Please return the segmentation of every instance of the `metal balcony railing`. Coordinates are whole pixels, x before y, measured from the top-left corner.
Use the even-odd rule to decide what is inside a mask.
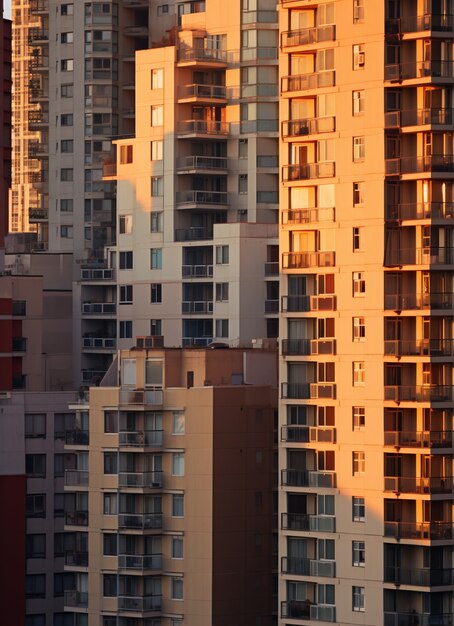
[[[115,350],[117,341],[115,338],[110,338],[88,337],[84,337],[82,340],[82,349],[96,349]]]
[[[309,135],[330,132],[335,132],[335,116],[326,116],[328,117],[309,118],[284,121],[282,123],[282,134],[283,138],[300,138]]]
[[[177,134],[190,134],[213,135],[227,135],[229,132],[229,123],[227,122],[211,120],[186,120],[179,123],[177,130]]]
[[[69,430],[65,432],[65,441],[66,445],[89,445],[89,430]]]
[[[336,295],[326,294],[328,295],[290,295],[282,296],[281,301],[281,312],[295,312],[318,311],[336,311]]]
[[[384,492],[423,494],[439,494],[451,492],[453,487],[453,480],[451,476],[436,476],[426,477],[404,476],[384,476]]]
[[[423,294],[412,293],[400,294],[385,294],[385,310],[419,310],[429,308],[440,310],[454,309],[454,294],[451,292],[444,292],[440,293],[432,292]]]
[[[410,220],[437,220],[452,220],[454,217],[454,203],[450,202],[427,202],[423,203],[411,203],[392,205],[386,206],[386,219],[399,221]]]
[[[281,426],[281,441],[286,442],[301,442],[305,443],[312,442],[336,443],[336,428],[328,426],[325,427],[317,426],[289,425]]]
[[[384,521],[384,537],[393,537],[397,539],[426,540],[452,540],[454,535],[454,523],[450,522],[408,522]]]
[[[64,604],[66,607],[83,608],[88,607],[88,592],[83,592],[76,590],[66,590],[64,593]]]
[[[118,516],[118,524],[120,528],[124,528],[142,530],[158,530],[163,528],[163,517],[161,513],[148,514],[120,513]]]
[[[385,128],[397,128],[411,126],[433,125],[435,126],[452,125],[454,118],[454,109],[450,108],[435,108],[413,109],[394,111],[385,113]]]
[[[385,158],[385,174],[395,176],[395,175],[410,174],[435,173],[440,173],[449,174],[454,173],[454,156],[451,154],[436,154],[428,156],[413,156],[393,158]]]
[[[163,430],[147,430],[143,431],[119,431],[119,445],[129,447],[143,447],[147,446],[156,447],[161,447],[163,443]]]
[[[65,565],[77,567],[88,567],[88,552],[82,551],[71,550],[65,552]]]
[[[81,273],[80,277],[82,281],[109,281],[114,280],[115,276],[115,270],[111,268],[99,268],[101,269],[93,268],[81,268]]]
[[[75,526],[88,526],[88,518],[89,514],[88,510],[86,511],[78,510],[80,511],[65,511],[65,524]]]
[[[111,302],[103,303],[92,303],[84,302],[82,305],[82,313],[90,315],[112,315],[116,313],[116,304]]]
[[[191,170],[190,171],[202,169],[203,170],[222,170],[227,169],[227,157],[221,157],[199,156],[191,155],[184,157],[179,157],[177,160],[177,169],[180,170]]]
[[[149,471],[147,472],[120,472],[118,475],[118,479],[119,487],[134,488],[162,488],[162,479],[163,471]]]
[[[229,56],[229,53],[225,50],[212,48],[192,47],[181,47],[177,52],[177,58],[178,62],[188,62],[203,61],[211,63],[217,63],[226,64]]]
[[[282,355],[332,355],[336,354],[336,339],[284,339],[282,342]]]
[[[319,162],[315,163],[285,165],[282,169],[282,178],[283,182],[287,182],[320,178],[329,178],[335,176],[335,162]]]
[[[404,612],[384,612],[384,626],[453,626],[454,622],[454,614],[421,613],[417,613],[416,611],[406,613]]]
[[[335,251],[309,251],[307,252],[284,252],[282,255],[282,265],[283,269],[295,269],[323,267],[335,267]]]
[[[181,86],[178,90],[178,99],[226,99],[227,95],[226,86],[221,85],[192,84]]]
[[[384,581],[396,584],[404,584],[414,586],[422,586],[426,587],[433,586],[446,586],[454,584],[454,569],[416,568],[411,568],[393,567],[384,565]]]
[[[432,430],[428,431],[384,431],[384,444],[388,446],[400,447],[431,448],[429,447],[441,448],[452,447],[454,443],[454,435],[453,431],[437,431]]]
[[[89,472],[85,470],[65,470],[65,486],[88,486],[89,476]]]
[[[428,247],[416,248],[417,247],[387,250],[385,254],[385,266],[414,265],[450,265],[454,263],[454,247],[426,246]]]
[[[336,487],[336,473],[332,471],[301,470],[291,469],[281,470],[281,482],[282,486],[310,487],[331,488]]]
[[[336,565],[335,561],[331,561],[315,560],[306,558],[288,557],[282,557],[281,562],[281,571],[285,574],[291,574],[307,576],[335,577]]]
[[[282,513],[281,518],[281,529],[308,532],[335,532],[336,528],[336,518],[333,516],[317,515]]]
[[[182,265],[182,278],[211,278],[213,275],[213,265],[211,264],[209,265],[202,264],[198,265]]]
[[[335,211],[334,207],[313,207],[311,208],[283,210],[281,219],[283,225],[293,225],[315,223],[325,221],[335,221]]]
[[[118,568],[123,569],[144,570],[148,569],[153,570],[159,570],[162,566],[162,554],[145,555],[125,554],[118,554]]]
[[[420,356],[447,357],[454,356],[454,339],[424,339],[420,340],[384,340],[384,354],[396,356]]]
[[[385,385],[384,390],[384,398],[387,401],[402,402],[454,402],[454,387],[451,385]]]
[[[194,204],[195,205],[228,205],[228,192],[198,190],[189,190],[187,191],[178,191],[176,194],[176,204],[181,205],[187,204],[190,205]]]
[[[438,60],[427,60],[425,61],[416,61],[397,64],[389,64],[385,65],[385,73],[384,78],[390,82],[424,78],[435,78],[450,79],[454,77],[454,66],[452,61]]]
[[[301,46],[335,40],[335,25],[328,25],[326,26],[321,26],[317,27],[286,31],[281,34],[281,47]]]
[[[335,85],[335,70],[326,70],[324,71],[295,75],[286,76],[281,78],[281,92],[286,93],[322,88],[325,87],[331,87]]]
[[[181,310],[183,314],[209,314],[213,313],[213,300],[204,300],[202,301],[182,301],[182,306]]]
[[[405,16],[398,18],[390,18],[386,19],[385,28],[387,34],[412,33],[417,33],[427,31],[450,32],[453,28],[453,16],[448,14],[428,14],[423,15]]]
[[[153,596],[134,596],[118,596],[118,610],[121,611],[144,612],[156,611],[161,610],[162,602],[162,597],[157,595]]]

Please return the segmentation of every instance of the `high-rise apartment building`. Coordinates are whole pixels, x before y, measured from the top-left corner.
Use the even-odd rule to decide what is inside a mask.
[[[280,624],[285,625],[318,622],[396,626],[416,624],[450,624],[453,619],[453,321],[453,50],[454,38],[452,1],[280,0],[281,202],[282,316],[280,494],[281,528]]]
[[[0,36],[2,44],[2,58],[0,64],[0,82],[2,93],[2,103],[0,107],[0,127],[2,130],[2,137],[0,143],[2,150],[2,155],[0,161],[0,270],[1,272],[3,265],[3,260],[4,238],[8,230],[8,199],[9,189],[11,182],[11,89],[12,85],[11,78],[11,22],[3,17],[3,3],[0,1]]]
[[[277,399],[276,352],[258,349],[196,350],[143,348],[144,338],[138,338],[138,347],[121,352],[99,387],[91,387],[89,398],[83,397],[69,408],[76,411],[76,424],[66,435],[66,451],[76,456],[75,470],[67,474],[66,487],[67,504],[65,529],[73,535],[72,562],[67,561],[66,571],[73,576],[73,585],[65,591],[65,608],[77,617],[76,626],[193,626],[270,624],[276,600],[272,587],[273,553],[271,535],[274,520],[272,510],[274,415]]]

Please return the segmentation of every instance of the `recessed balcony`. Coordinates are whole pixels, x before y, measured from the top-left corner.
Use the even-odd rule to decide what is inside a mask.
[[[384,571],[384,582],[398,585],[402,585],[430,587],[449,586],[454,584],[454,569],[416,568],[409,569],[398,567],[385,566]]]
[[[307,558],[287,557],[281,557],[281,572],[284,574],[290,574],[302,576],[327,577],[335,577],[336,565],[335,561],[331,561],[315,560]]]
[[[265,309],[264,311],[265,315],[275,315],[279,313],[279,300],[275,299],[268,299],[266,300],[265,301]]]
[[[290,120],[282,122],[282,135],[283,139],[300,139],[305,136],[316,134],[331,132],[335,131],[335,116],[328,116],[326,117],[318,117],[302,119]]]
[[[201,172],[206,173],[210,173],[212,172],[217,173],[220,171],[227,170],[227,157],[195,156],[187,156],[178,158],[176,164],[177,170],[179,174],[183,174],[188,173],[188,174]]]
[[[281,297],[281,312],[299,312],[322,311],[336,311],[336,296],[331,294],[327,294],[325,295],[287,295]]]
[[[454,262],[454,247],[427,246],[420,248],[403,248],[387,250],[385,256],[385,261],[384,265],[388,267],[410,265],[420,266],[429,265],[452,265]]]
[[[182,278],[213,278],[213,264],[208,265],[202,264],[204,265],[182,265]]]
[[[428,60],[424,61],[416,61],[397,64],[386,64],[385,67],[384,77],[385,81],[398,82],[415,79],[452,79],[454,76],[454,68],[451,61],[443,60]]]
[[[449,448],[453,447],[454,437],[453,431],[447,430],[442,431],[428,430],[424,431],[384,431],[384,446],[420,448]]]
[[[282,355],[286,356],[293,355],[336,355],[336,339],[284,339],[282,342]]]
[[[186,120],[179,123],[177,127],[177,135],[185,137],[195,137],[199,136],[204,137],[208,137],[213,136],[217,138],[220,136],[227,136],[229,132],[229,123],[227,122],[211,120]]]
[[[130,26],[123,28],[123,34],[126,36],[136,38],[144,38],[148,37],[148,27],[146,26],[142,26],[132,25],[134,26]]]
[[[117,342],[116,338],[102,337],[82,337],[82,348],[84,351],[103,352],[110,352],[116,349]]]
[[[118,568],[121,569],[144,570],[160,570],[162,567],[162,555],[160,554],[147,555],[125,554],[118,554]]]
[[[411,174],[432,174],[436,173],[449,174],[454,174],[454,156],[450,154],[437,154],[429,156],[389,158],[385,160],[385,175],[392,176]]]
[[[453,27],[453,15],[448,15],[428,13],[424,15],[405,16],[398,18],[391,18],[386,19],[385,28],[387,34],[402,34],[419,33],[427,31],[440,32],[444,33],[452,31]]]
[[[49,148],[47,143],[37,142],[29,142],[28,147],[28,154],[29,158],[47,158],[49,154]],[[29,127],[30,125],[30,119],[37,120],[41,120],[39,119],[45,120],[44,124],[48,124],[48,114],[40,111],[30,111],[29,114]],[[36,125],[41,125],[39,121],[38,121]],[[33,116],[31,115],[33,112]]]
[[[120,447],[134,447],[132,448],[141,447],[162,447],[163,441],[163,430],[158,430],[154,431],[147,430],[143,431],[119,431],[119,443]]]
[[[394,111],[385,113],[385,128],[399,128],[413,126],[448,126],[453,124],[454,116],[454,109],[450,108],[428,108],[424,109],[415,109]]]
[[[72,526],[81,526],[85,527],[88,526],[88,520],[89,514],[88,510],[85,511],[81,510],[76,511],[65,511],[65,525]]]
[[[385,401],[402,402],[423,402],[450,403],[454,401],[454,387],[451,385],[385,385],[384,390],[384,397]]]
[[[335,251],[312,251],[310,252],[284,252],[282,256],[282,265],[283,269],[305,269],[323,267],[335,267]]]
[[[423,626],[452,626],[454,622],[454,614],[437,614],[432,612],[428,613],[406,612],[384,612],[384,626],[415,626],[415,624]]]
[[[299,425],[286,425],[281,427],[281,441],[293,443],[293,442],[304,443],[315,442],[332,443],[336,443],[336,428],[334,427],[305,426]]]
[[[281,78],[281,91],[283,94],[313,90],[328,87],[333,87],[335,84],[335,70],[326,70],[324,71],[295,75],[285,76]]]
[[[323,26],[295,30],[285,31],[281,34],[281,47],[286,47],[305,46],[335,40],[335,25],[325,25]]]
[[[65,432],[65,446],[89,446],[89,430],[69,430]]]
[[[145,471],[143,472],[120,472],[118,476],[119,489],[129,488],[136,489],[162,489],[162,471]]]
[[[409,310],[422,310],[426,309],[443,310],[447,310],[454,309],[454,294],[451,292],[436,293],[433,292],[421,294],[412,293],[402,294],[385,294],[385,310],[392,310],[396,311]]]
[[[449,357],[454,356],[454,339],[423,339],[421,340],[385,340],[384,345],[384,352],[385,356],[394,356],[398,357],[405,356],[420,356],[443,357]]]
[[[336,384],[331,382],[324,382],[322,383],[282,383],[281,388],[281,397],[284,399],[316,399],[320,398],[331,399],[336,399]]]
[[[451,221],[454,217],[454,203],[450,202],[426,202],[424,203],[410,203],[391,205],[387,205],[386,210],[386,219],[391,221],[432,220],[447,220]]]
[[[265,262],[265,276],[278,276],[279,274],[279,262],[277,261],[267,261],[269,262]]]
[[[281,529],[284,530],[300,531],[305,532],[335,532],[336,528],[336,519],[334,516],[316,515],[286,513],[282,513],[281,518]]]
[[[451,492],[454,484],[452,476],[436,476],[426,477],[404,476],[384,476],[384,492],[420,494],[442,494]]]
[[[72,567],[88,567],[88,552],[82,551],[70,550],[72,551],[65,551],[65,565]]]
[[[392,537],[396,539],[423,540],[453,540],[454,523],[450,522],[410,522],[384,521],[384,533],[385,537]]]
[[[175,241],[200,241],[211,240],[213,237],[213,228],[193,227],[182,229],[175,229]]]
[[[118,610],[122,612],[138,612],[142,613],[160,611],[162,604],[162,597],[157,595],[151,596],[134,596],[118,596]]]
[[[65,487],[73,487],[88,486],[89,474],[88,470],[65,470]]]
[[[162,525],[163,518],[162,514],[148,514],[120,513],[118,516],[118,524],[119,528],[122,528],[134,530],[158,530],[162,529],[163,523]]]
[[[225,85],[190,84],[179,87],[178,92],[178,102],[182,103],[185,102],[209,102],[213,101],[218,102],[227,100],[227,91]]]
[[[83,592],[76,590],[65,590],[64,595],[64,607],[81,608],[88,608],[88,592]]]
[[[287,165],[282,167],[282,180],[285,184],[287,182],[325,178],[330,178],[335,176],[335,162],[315,162],[313,163]]]
[[[15,353],[25,353],[27,349],[27,338],[25,337],[13,337],[12,340],[12,352]]]
[[[309,487],[332,488],[336,487],[336,473],[333,471],[327,471],[327,472],[312,470],[306,470],[286,469],[281,471],[281,486],[305,487]]]

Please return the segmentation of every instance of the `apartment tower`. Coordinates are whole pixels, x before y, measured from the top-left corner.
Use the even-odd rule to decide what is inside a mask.
[[[453,5],[449,0],[367,2],[363,0],[280,0],[281,177],[281,356],[280,623],[284,625],[318,622],[388,626],[451,623],[453,618],[453,355],[453,136]]]
[[[0,21],[0,34],[2,45],[2,60],[0,64],[0,83],[2,90],[2,105],[0,108],[0,126],[2,129],[2,138],[1,142],[2,150],[2,156],[0,160],[0,196],[1,200],[0,221],[0,272],[3,268],[3,258],[4,238],[8,230],[8,199],[9,189],[11,182],[11,90],[12,86],[11,75],[12,70],[11,61],[12,52],[11,47],[11,22],[1,16]],[[0,15],[3,15],[3,3],[0,1]]]

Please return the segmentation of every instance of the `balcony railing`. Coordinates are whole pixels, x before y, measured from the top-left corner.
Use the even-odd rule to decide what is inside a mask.
[[[433,586],[445,586],[454,584],[454,569],[414,568],[409,569],[398,567],[385,566],[384,571],[384,581],[396,584],[403,584],[415,586],[422,586],[426,587]]]
[[[69,566],[80,567],[88,567],[88,552],[82,551],[70,550],[65,552],[65,565]]]
[[[163,518],[161,513],[148,514],[120,513],[118,516],[118,524],[120,528],[136,529],[139,530],[162,529],[162,524]]]
[[[403,476],[384,476],[384,492],[423,494],[438,494],[451,492],[453,487],[453,478],[449,476],[436,477],[438,476],[425,477]]]
[[[181,157],[177,159],[177,169],[180,170],[221,170],[227,169],[227,157],[196,156],[192,155],[191,156]]]
[[[284,210],[282,213],[282,225],[295,225],[313,223],[325,221],[335,221],[335,211],[334,207],[311,207],[313,208]]]
[[[279,312],[279,300],[275,299],[268,299],[266,300],[265,301],[265,314],[278,314]]]
[[[192,241],[211,240],[213,237],[213,228],[190,227],[186,229],[175,229],[175,240],[180,242],[183,241]]]
[[[408,613],[398,612],[384,612],[384,626],[415,626],[416,624],[419,626],[453,626],[454,622],[454,615],[452,614],[419,613],[413,612]]]
[[[453,15],[433,14],[424,14],[426,15],[405,16],[400,18],[386,19],[386,34],[413,33],[427,31],[450,32],[453,28]]]
[[[189,190],[187,191],[178,191],[176,194],[176,201],[177,205],[185,204],[204,205],[228,205],[228,196],[227,192],[196,190]]]
[[[99,268],[101,269],[93,268],[81,268],[81,273],[80,277],[81,281],[110,281],[115,279],[115,270],[111,268]]]
[[[163,443],[163,430],[147,430],[143,431],[119,431],[119,445],[129,447],[143,447],[147,446],[156,447],[161,447]]]
[[[120,392],[119,400],[121,405],[137,404],[142,405],[163,405],[163,390],[161,389],[132,390],[123,389]]]
[[[301,442],[305,443],[312,442],[336,443],[336,428],[328,426],[327,427],[315,426],[291,425],[286,425],[281,427],[281,441],[286,442]]]
[[[118,476],[118,482],[120,487],[135,488],[162,488],[162,471],[153,471],[149,472],[120,472]]]
[[[334,561],[328,561],[314,560],[306,558],[286,557],[282,557],[281,562],[281,573],[307,576],[335,577],[336,565]]]
[[[431,246],[419,248],[403,248],[387,250],[385,256],[385,266],[414,265],[450,265],[454,263],[454,247],[449,247]]]
[[[217,63],[226,64],[229,56],[229,53],[225,50],[197,47],[181,47],[177,52],[177,58],[178,62],[186,62],[205,61],[210,63],[214,62]]]
[[[432,292],[423,294],[410,293],[404,294],[385,294],[385,310],[393,310],[397,311],[404,310],[418,310],[430,308],[437,310],[445,310],[454,308],[454,294],[451,292],[446,292],[440,293]]]
[[[454,442],[453,431],[385,431],[384,436],[384,442],[386,446],[403,447],[428,448],[432,447],[439,448],[448,448],[452,447]]]
[[[335,532],[336,528],[336,519],[334,516],[314,515],[286,513],[282,513],[281,518],[281,530],[288,530],[308,532]]]
[[[182,301],[182,310],[181,308],[183,314],[209,314],[213,313],[213,300],[207,300],[205,301]]]
[[[182,278],[211,278],[213,275],[213,265],[208,265],[203,264],[199,265],[182,265]]]
[[[155,611],[161,610],[162,602],[162,597],[157,595],[153,596],[118,596],[118,610],[121,611],[144,612]]]
[[[284,339],[282,342],[282,353],[284,356],[289,355],[336,355],[336,339]]]
[[[410,220],[438,219],[442,220],[446,219],[451,220],[454,218],[454,203],[450,202],[427,202],[425,203],[412,203],[393,205],[388,205],[386,211],[386,219],[399,221]]]
[[[335,251],[312,251],[310,252],[284,252],[282,255],[282,265],[283,269],[297,269],[323,267],[335,267]]]
[[[309,487],[332,488],[336,487],[336,473],[333,471],[327,471],[327,472],[312,470],[306,470],[286,469],[281,471],[281,482],[282,486]]]
[[[182,343],[183,347],[205,347],[209,345],[209,344],[213,342],[213,337],[183,337]]]
[[[432,357],[454,356],[454,339],[423,339],[421,340],[385,340],[384,345],[384,354],[396,356],[434,356]]]
[[[82,349],[96,349],[111,350],[115,350],[117,341],[115,338],[86,337],[83,337],[82,342]]]
[[[177,130],[178,134],[190,134],[213,135],[227,135],[229,131],[229,123],[227,122],[210,120],[187,120],[179,123]]]
[[[290,120],[282,122],[282,138],[300,138],[309,135],[335,131],[335,116],[326,116],[328,117],[308,118],[304,119]]]
[[[111,302],[103,303],[92,303],[84,302],[82,305],[82,313],[89,315],[112,315],[116,313],[116,304]]]
[[[335,176],[335,162],[321,162],[319,163],[298,164],[282,166],[282,178],[283,182],[287,182],[320,178],[329,178]]]
[[[438,60],[429,60],[427,61],[417,61],[398,64],[391,64],[385,65],[385,80],[394,81],[398,81],[423,78],[436,78],[449,79],[454,77],[454,67],[452,61]]]
[[[385,175],[415,174],[430,173],[454,173],[454,156],[451,154],[435,154],[428,156],[422,156],[418,157],[414,156],[394,158],[387,158],[385,161]]]
[[[70,430],[65,432],[65,443],[68,445],[89,445],[89,431],[79,430]]]
[[[32,14],[37,13],[47,13],[49,10],[49,5],[48,0],[30,0],[30,11]]]
[[[452,522],[405,522],[385,521],[384,526],[384,533],[385,537],[393,537],[397,539],[428,540],[452,540],[454,535],[453,531],[454,525]]]
[[[454,398],[454,387],[450,385],[385,385],[384,390],[384,398],[387,401],[402,402],[453,402]]]
[[[65,486],[88,486],[89,476],[89,472],[85,470],[65,470]]]
[[[66,590],[64,593],[64,604],[66,607],[83,608],[88,607],[88,592],[83,592],[75,590]]]
[[[281,47],[301,46],[335,40],[335,25],[328,25],[326,26],[322,26],[297,30],[286,31],[281,34]]]
[[[288,295],[286,296],[282,296],[281,301],[281,312],[297,312],[320,311],[336,311],[336,295]]]
[[[331,382],[324,382],[320,383],[282,383],[281,392],[283,399],[315,399],[319,398],[332,399],[336,399],[336,384]]]
[[[89,512],[80,510],[81,511],[65,511],[65,524],[73,526],[88,526],[88,522]]]
[[[428,108],[424,109],[413,109],[394,111],[385,113],[385,128],[397,128],[411,126],[431,125],[435,126],[452,125],[454,118],[454,109],[450,108]]]
[[[145,555],[118,554],[118,567],[122,569],[147,570],[145,569],[158,570],[162,568],[162,554]]]
[[[281,91],[285,93],[310,90],[311,89],[317,89],[325,87],[331,87],[335,85],[335,70],[325,70],[325,71],[303,74],[286,76],[281,78]]]
[[[179,87],[178,93],[178,99],[221,99],[223,100],[227,98],[226,87],[222,85],[191,84]]]

